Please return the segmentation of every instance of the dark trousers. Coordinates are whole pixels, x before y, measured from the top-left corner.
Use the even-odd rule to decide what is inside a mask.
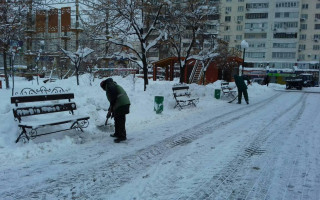
[[[242,92],[243,94],[246,102],[250,101],[249,100],[248,97],[247,89],[243,90],[239,90],[238,88],[238,102],[241,103],[242,96]]]
[[[125,129],[126,116],[124,115],[116,115],[115,117],[114,115],[115,127],[115,135],[120,138],[126,138],[126,127]]]

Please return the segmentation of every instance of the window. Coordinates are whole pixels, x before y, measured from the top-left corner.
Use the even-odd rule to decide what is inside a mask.
[[[238,6],[238,12],[243,12],[244,10],[244,6]]]
[[[243,16],[237,16],[237,21],[243,21]]]
[[[302,30],[306,30],[307,28],[307,24],[301,24],[300,27]]]
[[[248,3],[247,5],[246,3],[246,8],[249,9],[255,9],[268,8],[269,6],[269,4],[267,3]]]
[[[308,14],[301,14],[301,19],[307,20],[308,18]]]
[[[320,3],[317,3],[316,5],[316,9],[320,9]]]
[[[313,45],[313,50],[320,50],[320,45]]]
[[[256,46],[259,48],[265,48],[265,43],[258,43]]]
[[[238,2],[244,2],[244,0],[238,0]]]
[[[305,34],[301,34],[299,38],[301,40],[306,40],[306,35]]]
[[[313,29],[318,30],[320,29],[320,24],[315,24],[315,28]]]
[[[280,2],[276,3],[276,8],[298,8],[299,4],[299,2]]]
[[[242,40],[242,35],[236,35],[236,40]]]
[[[275,22],[274,27],[275,28],[297,28],[298,26],[298,22]]]
[[[251,30],[256,29],[263,29],[268,27],[267,24],[268,23],[246,23],[245,25],[245,29],[253,29]]]
[[[301,60],[305,60],[305,55],[303,54],[299,54],[298,58],[301,62]]]
[[[299,13],[297,12],[276,12],[275,14],[275,18],[297,18],[299,17]]]
[[[230,26],[225,26],[225,31],[226,31],[230,30]]]
[[[265,58],[265,52],[246,52],[246,57],[249,58]]]
[[[230,7],[226,7],[225,9],[227,14],[227,11],[229,14],[232,10],[232,8]]]
[[[247,13],[246,15],[246,19],[263,19],[268,18],[268,13]]]
[[[302,4],[302,9],[308,9],[308,4]]]
[[[273,48],[296,48],[296,43],[273,43]]]
[[[243,26],[241,25],[237,25],[236,30],[238,31],[242,31],[243,30]]]
[[[299,50],[305,50],[306,49],[306,45],[299,45]]]
[[[286,39],[293,38],[297,38],[297,33],[274,33],[273,37],[276,38],[281,38],[285,39],[288,38]]]
[[[314,34],[313,39],[320,39],[320,34]]]
[[[224,35],[224,40],[226,41],[230,41],[230,35]]]
[[[214,29],[212,30],[216,29],[216,25],[207,25],[207,29],[211,30]]]
[[[260,39],[267,38],[267,34],[265,33],[245,33],[244,38],[247,39]]]
[[[232,2],[232,0],[226,0],[226,2]]]
[[[272,58],[283,59],[294,59],[296,55],[296,53],[294,52],[272,52]]]
[[[225,22],[230,22],[231,20],[231,16],[226,16],[225,18]]]

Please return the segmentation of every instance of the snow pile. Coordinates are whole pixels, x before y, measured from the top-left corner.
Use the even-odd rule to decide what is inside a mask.
[[[3,89],[1,90],[0,125],[0,162],[4,162],[8,158],[17,159],[25,159],[41,155],[45,155],[49,152],[58,152],[63,149],[65,150],[79,144],[96,140],[100,137],[105,137],[106,133],[98,129],[97,126],[104,124],[106,115],[109,104],[104,92],[99,85],[102,79],[95,79],[92,83],[87,74],[80,77],[80,86],[77,86],[75,77],[44,84],[41,78],[38,86],[36,80],[28,81],[22,78],[15,78],[15,93],[26,87],[37,89],[44,85],[47,88],[61,87],[75,93],[75,101],[77,105],[76,113],[80,115],[90,115],[89,127],[85,129],[85,139],[82,139],[73,134],[62,132],[62,136],[57,138],[58,133],[40,137],[35,140],[25,144],[20,143],[16,144],[15,141],[20,131],[17,126],[17,122],[14,121],[12,109],[15,106],[10,103],[10,99],[12,91]],[[126,90],[131,102],[130,113],[127,117],[127,130],[130,136],[130,131],[137,131],[141,130],[142,133],[148,135],[144,130],[153,126],[166,123],[177,119],[181,119],[185,116],[195,113],[200,113],[210,108],[225,106],[227,102],[220,99],[218,100],[214,98],[214,93],[215,89],[220,89],[220,81],[205,86],[193,84],[189,85],[192,96],[201,98],[196,108],[189,108],[181,110],[173,109],[175,102],[172,93],[172,86],[178,83],[178,79],[171,81],[152,81],[151,79],[146,91],[143,91],[143,79],[130,76],[124,78],[116,76],[112,78]],[[270,84],[269,87],[256,84],[251,84],[248,89],[250,104],[260,99],[266,98],[274,93],[273,88],[284,88],[275,84]],[[164,96],[164,111],[160,114],[154,113],[154,100],[155,96]],[[46,120],[47,115],[43,115],[41,119]],[[109,121],[113,124],[113,119]],[[45,138],[42,142],[40,138]],[[234,83],[229,84],[234,86]]]

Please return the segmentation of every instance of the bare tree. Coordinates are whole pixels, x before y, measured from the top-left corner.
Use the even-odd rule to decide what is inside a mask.
[[[116,56],[120,55],[139,65],[143,69],[144,79],[144,89],[145,91],[148,84],[148,64],[149,64],[147,55],[148,51],[158,43],[163,37],[163,32],[158,29],[159,21],[163,11],[163,7],[167,4],[161,0],[158,1],[144,0],[135,1],[133,0],[100,0],[91,5],[94,7],[98,7],[99,12],[104,12],[104,22],[97,23],[93,28],[96,32],[94,39],[102,39],[108,42],[109,44],[113,44],[119,46],[127,51],[111,52],[109,56]],[[97,37],[98,34],[101,37]]]
[[[178,58],[179,63],[180,67],[180,83],[184,82],[184,74],[188,61],[202,55],[204,55],[202,50],[203,44],[204,39],[207,39],[206,24],[209,15],[213,15],[217,13],[216,7],[212,6],[208,6],[206,2],[199,0],[192,1],[186,1],[186,2],[177,4],[172,1],[171,5],[167,11],[167,16],[164,22],[165,24],[167,37],[167,41],[172,47],[171,53]]]
[[[9,2],[11,1],[0,0],[0,51],[2,51],[3,57],[3,62],[5,78],[6,88],[8,89],[10,88],[9,83],[7,63],[7,57],[10,52],[9,53],[10,47],[10,43],[11,43],[15,40],[21,40],[21,34],[20,36],[21,31],[23,28],[23,19],[24,19],[22,15],[26,15],[26,1],[21,0],[19,1]]]
[[[231,77],[226,77],[227,74],[230,74],[231,71],[237,64],[231,59],[238,56],[238,51],[237,53],[234,49],[230,49],[227,42],[226,42],[222,40],[218,40],[218,46],[216,52],[219,52],[219,54],[214,60],[215,63],[217,63],[217,67],[220,71],[221,77],[219,77],[223,80],[225,80],[230,81]]]
[[[79,85],[79,69],[82,62],[88,55],[94,52],[95,51],[91,49],[86,47],[84,48],[79,47],[79,49],[75,53],[62,49],[61,49],[65,55],[69,58],[74,65],[75,66],[75,70],[77,82],[77,85]]]

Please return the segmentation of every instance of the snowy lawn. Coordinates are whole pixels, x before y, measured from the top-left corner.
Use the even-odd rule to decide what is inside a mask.
[[[26,144],[14,143],[19,131],[12,112],[13,105],[10,104],[11,90],[1,89],[0,126],[0,160],[1,164],[0,199],[172,199],[315,199],[319,199],[320,174],[317,169],[319,165],[319,117],[319,88],[305,88],[301,91],[284,92],[284,85],[271,84],[267,87],[256,84],[250,85],[248,89],[250,105],[229,104],[223,100],[214,98],[214,89],[220,89],[220,81],[206,86],[191,84],[190,89],[192,96],[201,98],[199,104],[195,107],[186,108],[180,111],[173,108],[175,104],[171,88],[178,81],[150,81],[147,91],[143,91],[143,79],[113,77],[113,79],[126,90],[131,102],[130,113],[127,117],[126,127],[128,140],[117,145],[109,135],[112,131],[106,132],[96,128],[104,123],[107,109],[109,105],[104,92],[99,85],[101,80],[97,79],[90,85],[89,78],[85,75],[80,78],[80,86],[76,86],[76,79],[72,78],[44,84],[40,78],[40,86],[34,81],[29,82],[17,77],[15,84],[16,92],[26,87],[38,88],[43,85],[48,88],[61,87],[75,93],[75,101],[78,107],[77,114],[90,116],[89,125],[80,135],[75,131],[68,131],[39,137]],[[160,114],[156,114],[154,109],[154,96],[164,96],[164,111]]]

